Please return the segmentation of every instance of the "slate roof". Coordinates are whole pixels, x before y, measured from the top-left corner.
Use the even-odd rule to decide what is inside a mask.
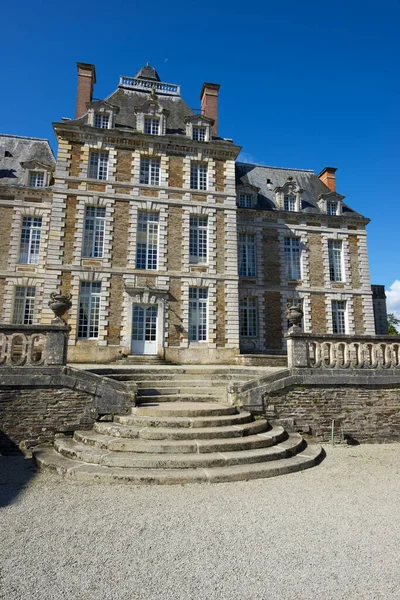
[[[257,203],[257,208],[267,210],[279,210],[275,200],[275,188],[284,186],[288,181],[289,177],[293,177],[292,181],[296,183],[298,187],[304,190],[302,196],[302,212],[320,214],[322,213],[318,205],[318,199],[320,195],[332,192],[315,174],[312,170],[293,169],[256,165],[247,163],[237,162],[235,167],[236,171],[236,186],[249,184],[259,189]],[[344,203],[343,206],[343,216],[360,217],[363,216],[354,211]]]
[[[48,140],[40,138],[34,138],[4,134],[0,134],[0,185],[25,185],[25,180],[24,176],[25,170],[20,164],[35,160],[55,168],[55,159]],[[12,156],[5,156],[6,152]]]

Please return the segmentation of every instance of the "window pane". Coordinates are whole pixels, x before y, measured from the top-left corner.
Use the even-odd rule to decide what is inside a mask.
[[[252,208],[252,195],[250,194],[240,194],[239,197],[239,206],[243,208]]]
[[[84,229],[84,240],[82,252],[82,257],[102,258],[104,253],[104,239],[105,223],[106,209],[103,207],[86,207]]]
[[[30,325],[33,323],[34,307],[36,287],[15,286],[13,319],[13,323],[18,324]]]
[[[256,239],[254,234],[239,234],[239,272],[240,276],[245,277],[256,277]]]
[[[244,298],[240,300],[240,335],[243,337],[257,337],[258,333],[257,320],[257,298]]]
[[[203,163],[193,162],[192,160],[191,165],[190,188],[200,190],[207,190],[208,185],[207,178],[208,169],[207,164]]]
[[[44,187],[44,172],[40,171],[31,171],[29,175],[29,186],[32,187]]]
[[[102,128],[107,129],[109,126],[109,116],[108,114],[96,113],[95,115],[95,119],[94,126],[97,128]]]
[[[147,117],[145,118],[144,127],[144,133],[146,134],[155,135],[159,135],[160,127],[160,120],[157,118],[153,118]]]
[[[342,242],[339,240],[328,240],[328,247],[329,261],[330,281],[342,281]]]
[[[208,288],[189,288],[189,341],[207,341],[207,308]]]
[[[157,270],[158,266],[158,229],[159,217],[158,213],[152,213],[143,211],[139,211],[138,216],[137,241],[136,256],[136,269],[153,270]]]
[[[336,215],[337,213],[337,203],[335,202],[328,202],[327,205],[327,214],[330,215]]]
[[[99,152],[91,151],[89,155],[88,177],[90,178],[102,180],[107,180],[108,174],[108,152]]]
[[[205,141],[206,137],[206,128],[204,127],[197,126],[193,126],[192,133],[192,139],[196,141]]]
[[[100,298],[101,296],[101,282],[82,282],[80,286],[79,308],[78,323],[78,338],[85,339],[98,337],[99,327]]]
[[[346,301],[332,301],[332,318],[333,334],[346,334]]]
[[[190,263],[194,264],[203,263],[201,264],[207,263],[208,247],[208,216],[190,216],[190,232],[189,245]]]
[[[284,199],[284,210],[287,211],[295,211],[296,209],[296,201],[294,196],[285,196]]]
[[[41,217],[23,217],[22,222],[19,257],[19,263],[24,264],[38,264],[39,260],[39,255],[42,219]]]
[[[143,157],[142,156],[140,166],[140,184],[156,185],[160,185],[160,159]]]
[[[285,252],[286,272],[286,278],[289,280],[300,280],[301,278],[300,246],[300,242],[299,238],[291,237],[286,237],[284,241]]]

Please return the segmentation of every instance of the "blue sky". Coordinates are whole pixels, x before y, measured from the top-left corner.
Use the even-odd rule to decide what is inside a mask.
[[[3,63],[2,67],[3,109],[0,114],[0,132],[51,138],[53,149],[55,144],[51,123],[65,116],[74,116],[77,61],[95,63],[97,73],[96,98],[105,97],[117,87],[120,75],[133,75],[146,60],[156,67],[163,81],[182,84],[182,96],[192,108],[200,107],[199,94],[203,81],[220,82],[220,134],[243,146],[243,160],[269,165],[311,169],[317,173],[326,165],[337,167],[337,188],[348,204],[371,219],[368,234],[371,280],[389,287],[400,278],[398,248],[400,201],[397,180],[399,169],[399,124],[400,96],[398,23],[400,19],[400,3],[396,0],[382,1],[336,0],[335,4],[312,1],[253,2],[246,7],[245,3],[205,0],[201,3],[159,2],[97,1],[56,3],[45,0],[36,5],[23,0],[18,5],[18,18],[9,20],[2,30]],[[400,288],[395,298],[400,314]]]

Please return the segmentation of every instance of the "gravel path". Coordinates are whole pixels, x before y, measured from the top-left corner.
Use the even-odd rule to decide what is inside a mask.
[[[65,481],[54,475],[33,472],[29,461],[14,457],[0,457],[0,596],[4,600],[232,600],[236,599],[279,600],[400,600],[400,444],[389,445],[327,448],[327,457],[321,465],[305,472],[264,480],[228,484],[144,487],[88,485]]]

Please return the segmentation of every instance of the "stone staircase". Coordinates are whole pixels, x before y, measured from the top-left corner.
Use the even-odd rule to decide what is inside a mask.
[[[281,426],[272,427],[264,419],[254,420],[249,412],[240,412],[238,408],[224,403],[218,396],[218,402],[213,401],[213,395],[202,390],[201,401],[182,402],[182,397],[194,399],[192,392],[179,394],[180,399],[173,402],[165,401],[174,394],[161,394],[163,402],[158,402],[160,396],[148,393],[149,387],[141,387],[145,392],[141,399],[152,397],[158,401],[142,403],[132,409],[131,416],[114,416],[113,421],[100,421],[95,423],[93,430],[76,431],[73,438],[58,435],[53,446],[39,446],[33,452],[39,468],[51,469],[61,475],[79,480],[107,483],[153,484],[212,483],[264,478],[311,468],[323,458],[321,446],[307,444],[299,434],[287,434]],[[160,386],[162,390],[177,389]],[[148,386],[147,379],[140,381]],[[216,385],[215,390],[224,388]]]

